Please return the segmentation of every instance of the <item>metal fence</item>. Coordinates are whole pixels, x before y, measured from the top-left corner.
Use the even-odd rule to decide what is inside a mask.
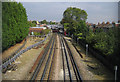
[[[25,37],[25,41],[21,47],[13,53],[8,57],[6,58],[2,61],[3,63],[7,61],[8,60],[10,59],[8,58],[11,58],[19,52],[25,45],[27,41],[26,42],[26,38]]]
[[[29,50],[37,46],[45,41],[50,34],[50,33],[46,35],[44,40],[41,41],[35,44],[30,46],[23,50],[22,50],[15,55],[7,61],[5,62],[1,65],[0,64],[0,68],[4,68],[2,69],[7,68],[8,65],[12,65],[10,64],[15,61],[20,55]]]

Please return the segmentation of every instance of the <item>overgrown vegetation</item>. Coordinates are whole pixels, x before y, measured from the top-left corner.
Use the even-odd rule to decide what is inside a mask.
[[[28,27],[28,23],[27,18],[26,11],[22,4],[21,3],[13,2],[3,2],[2,5],[2,51],[3,51],[19,42],[21,42],[28,34],[28,30],[29,32]]]
[[[119,47],[115,45],[119,45],[119,39],[118,41],[119,36],[118,38],[119,34],[118,32],[120,29],[116,27],[112,27],[114,28],[110,28],[107,32],[99,31],[101,32],[95,32],[95,33],[90,30],[88,34],[87,36],[86,34],[86,39],[87,43],[88,43],[92,46],[100,51],[105,55],[109,55],[116,54],[114,53],[119,51],[115,51],[118,49],[116,48],[120,48]]]

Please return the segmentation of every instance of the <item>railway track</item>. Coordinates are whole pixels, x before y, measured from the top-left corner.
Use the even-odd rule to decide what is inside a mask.
[[[31,76],[30,80],[32,81],[33,80],[47,80],[51,79],[51,75],[52,75],[51,71],[53,66],[53,61],[55,53],[55,49],[56,45],[55,43],[56,39],[55,40],[56,36],[54,33],[53,35],[47,47],[46,47],[44,52],[40,60],[39,61],[39,62],[35,70]]]
[[[62,35],[59,35],[60,39],[61,49],[62,54],[63,68],[63,72],[64,80],[70,80],[72,82],[74,80],[76,80],[82,82],[82,78],[81,78],[79,70],[76,63],[75,62],[74,58],[68,45],[66,41]]]
[[[52,71],[51,73],[53,66],[54,58],[55,54],[56,42],[56,35],[54,34],[51,39],[48,45],[45,49],[45,51],[42,56],[41,59],[40,59],[38,64],[30,79],[31,81],[34,80],[42,80],[40,81],[45,80],[52,80]],[[72,82],[74,80],[76,80],[82,82],[82,81],[79,70],[76,64],[73,56],[67,43],[63,36],[59,34],[61,47],[61,51],[62,55],[61,53],[62,59],[63,69],[63,73],[64,79],[63,77],[64,82],[66,80],[70,80]]]

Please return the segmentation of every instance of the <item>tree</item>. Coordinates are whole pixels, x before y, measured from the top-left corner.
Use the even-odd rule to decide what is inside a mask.
[[[32,21],[28,21],[28,23],[29,27],[33,27],[37,25],[36,24],[31,22]]]
[[[14,45],[19,42],[21,42],[28,34],[28,30],[29,32],[28,27],[28,23],[27,18],[26,11],[22,4],[21,3],[13,2],[3,2],[2,5],[2,51],[3,51],[8,48]]]
[[[68,8],[64,11],[63,16],[64,21],[68,22],[77,21],[75,22],[80,22],[82,19],[82,21],[86,21],[87,17],[87,13],[85,11],[75,7],[71,8],[73,7],[70,7]]]
[[[63,14],[63,18],[60,23],[63,24],[64,28],[69,32],[71,33],[69,34],[74,34],[74,36],[81,38],[81,37],[85,39],[85,36],[87,32],[87,28],[86,23],[85,23],[87,18],[87,14],[86,11],[80,9],[75,7],[70,7],[66,9]],[[79,36],[78,34],[81,33],[83,34]],[[67,23],[67,28],[66,26]]]
[[[49,24],[51,25],[56,24],[58,23],[50,21]]]
[[[39,23],[43,24],[47,24],[49,23],[45,20],[44,20]]]
[[[34,21],[31,22],[36,25],[37,23],[38,22],[34,20]]]

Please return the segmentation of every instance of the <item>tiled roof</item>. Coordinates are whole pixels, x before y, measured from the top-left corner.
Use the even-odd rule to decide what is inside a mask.
[[[112,28],[113,26],[113,25],[107,22],[106,24],[104,23],[103,23],[95,26],[98,28]]]
[[[44,28],[29,28],[29,32],[41,32],[43,29]]]

